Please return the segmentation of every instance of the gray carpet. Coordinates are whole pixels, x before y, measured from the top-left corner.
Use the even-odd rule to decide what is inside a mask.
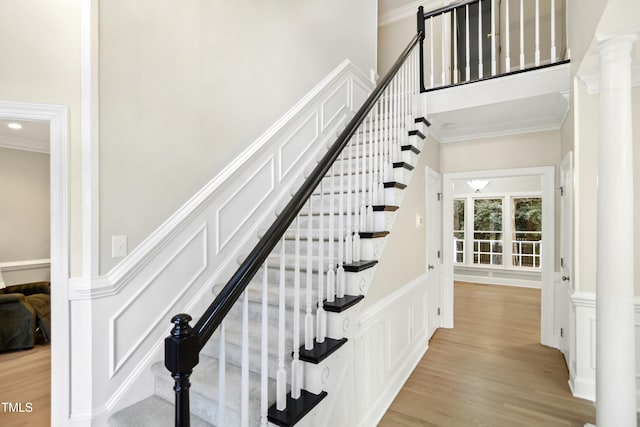
[[[174,409],[173,405],[155,395],[120,411],[109,418],[108,425],[111,427],[174,427]],[[193,415],[191,415],[191,427],[213,427],[212,425]]]

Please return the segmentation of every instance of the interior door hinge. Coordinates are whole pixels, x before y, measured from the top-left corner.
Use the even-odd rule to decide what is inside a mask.
[[[437,252],[437,257],[439,260],[441,256],[441,252],[439,249]]]
[[[564,336],[564,332],[563,328],[560,328],[560,337],[563,337]]]
[[[437,314],[439,317],[441,313],[441,309],[439,308],[437,308]]]
[[[559,195],[564,196],[564,187],[562,186],[559,187],[560,193],[561,194]]]
[[[441,201],[441,199],[442,193],[438,192],[440,193],[437,193],[437,200],[440,201]]]
[[[561,256],[560,263],[561,268],[564,268],[564,258],[562,257]]]

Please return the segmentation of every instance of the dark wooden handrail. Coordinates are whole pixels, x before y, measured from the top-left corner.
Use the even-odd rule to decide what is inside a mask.
[[[192,329],[189,323],[192,317],[187,314],[179,314],[173,317],[172,322],[174,326],[169,337],[165,338],[165,367],[170,371],[175,381],[176,401],[175,426],[189,427],[189,378],[193,369],[199,363],[199,353],[229,312],[279,241],[331,167],[402,66],[414,47],[424,39],[424,31],[419,30],[402,52],[392,67],[355,114],[312,172],[269,228]]]
[[[458,2],[450,4],[434,10],[424,13],[424,18],[425,20],[442,14],[458,8],[478,2],[480,0],[463,0]]]

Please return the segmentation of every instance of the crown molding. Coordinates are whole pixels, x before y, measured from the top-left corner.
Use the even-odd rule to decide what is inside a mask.
[[[428,11],[440,7],[450,2],[439,0],[432,0],[430,1],[414,1],[406,5],[386,12],[380,15],[378,19],[378,27],[382,27],[412,16],[416,16],[418,7],[423,6],[425,11]]]

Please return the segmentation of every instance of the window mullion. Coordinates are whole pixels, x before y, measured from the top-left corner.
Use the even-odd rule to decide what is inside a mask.
[[[502,220],[503,228],[503,266],[506,268],[513,268],[512,259],[512,254],[513,242],[512,244],[513,229],[512,225],[513,223],[512,198],[510,195],[506,195],[503,199],[503,222]]]
[[[467,195],[465,205],[465,242],[464,246],[465,254],[465,265],[473,265],[474,255],[473,243],[475,231],[474,216],[473,198]]]

